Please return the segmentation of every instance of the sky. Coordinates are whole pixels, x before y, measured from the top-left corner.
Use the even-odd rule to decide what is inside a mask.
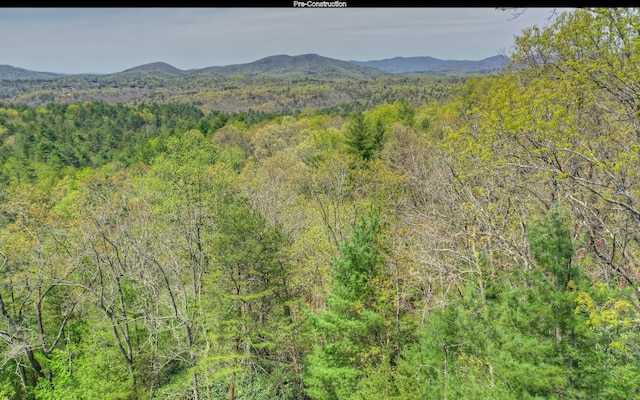
[[[248,63],[273,55],[297,55],[314,53],[322,56],[349,61],[366,61],[400,57],[428,56],[448,60],[479,60],[499,54],[510,55],[516,37],[527,27],[548,25],[554,8],[529,8],[515,19],[513,12],[488,7],[478,8],[303,8],[214,8],[0,8],[0,65],[9,65],[34,71],[64,73],[114,73],[151,62],[164,62],[183,70]]]

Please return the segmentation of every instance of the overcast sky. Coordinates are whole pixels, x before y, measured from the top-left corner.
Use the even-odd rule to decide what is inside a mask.
[[[36,71],[66,73],[113,73],[147,63],[162,61],[184,70],[252,62],[268,56],[280,54],[296,55],[313,53],[342,60],[368,61],[397,57],[427,56],[452,60],[479,60],[499,54],[509,54],[516,36],[526,27],[546,25],[553,9],[545,8],[530,8],[516,19],[511,13],[490,8],[381,8],[306,9],[291,8],[0,8],[0,63]]]

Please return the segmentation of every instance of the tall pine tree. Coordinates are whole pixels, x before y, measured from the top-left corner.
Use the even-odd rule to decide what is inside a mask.
[[[367,368],[381,362],[385,353],[385,346],[388,336],[388,328],[384,317],[376,306],[376,288],[375,283],[382,275],[381,266],[385,258],[377,246],[380,228],[377,218],[371,214],[363,217],[358,221],[350,238],[341,245],[341,257],[334,262],[332,273],[332,280],[327,300],[327,309],[317,314],[311,316],[310,320],[319,340],[312,354],[308,356],[305,380],[308,393],[313,399],[346,399],[353,398],[358,389],[358,383],[364,378]]]

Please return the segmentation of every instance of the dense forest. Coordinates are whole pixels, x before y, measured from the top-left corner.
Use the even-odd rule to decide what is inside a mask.
[[[581,9],[556,15],[547,28],[531,27],[517,37],[508,72],[454,79],[442,90],[442,77],[422,78],[403,89],[419,95],[320,107],[231,110],[210,108],[218,100],[150,102],[51,102],[46,105],[0,103],[0,399],[245,399],[640,399],[640,11],[636,8]],[[290,100],[292,90],[273,83],[269,96]],[[351,83],[375,93],[364,80]],[[373,89],[384,83],[372,78]]]

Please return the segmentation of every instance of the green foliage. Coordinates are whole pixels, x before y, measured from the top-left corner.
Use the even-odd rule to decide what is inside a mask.
[[[134,399],[131,393],[132,384],[127,365],[121,359],[119,351],[108,334],[108,330],[94,329],[97,324],[91,328],[87,326],[83,326],[80,331],[80,336],[70,345],[52,354],[48,362],[53,378],[52,380],[41,379],[33,391],[36,399],[50,399],[61,400],[102,398],[111,400]]]
[[[20,400],[29,398],[29,394],[21,383],[20,378],[15,372],[18,367],[17,363],[14,361],[7,361],[0,369],[0,400]]]
[[[215,128],[220,127],[220,121],[208,123],[201,111],[194,107],[180,104],[126,106],[122,104],[112,105],[96,102],[66,105],[54,104],[35,109],[33,113],[29,112],[13,114],[19,107],[13,106],[2,110],[6,114],[15,116],[6,120],[6,134],[12,138],[13,145],[9,147],[3,144],[1,148],[19,160],[30,163],[39,162],[48,164],[58,173],[62,173],[64,167],[69,166],[76,168],[91,166],[96,167],[117,159],[127,164],[132,164],[138,161],[149,161],[152,156],[157,154],[148,142],[151,139],[166,136],[177,130],[181,133],[192,128],[199,121]]]
[[[574,257],[575,253],[574,246],[569,224],[565,215],[561,207],[558,204],[552,211],[544,215],[542,221],[532,224],[528,232],[528,239],[532,255],[535,261],[553,276],[558,290],[567,290],[570,282],[575,285],[580,279],[578,268],[574,265]]]
[[[382,149],[385,139],[386,129],[381,120],[377,120],[373,126],[366,122],[365,117],[363,113],[355,113],[352,117],[346,129],[345,136],[345,142],[349,152],[357,155],[364,160],[370,160]]]
[[[217,231],[213,243],[215,253],[213,269],[215,273],[207,283],[210,298],[207,303],[212,311],[209,340],[212,348],[205,354],[200,368],[216,376],[219,382],[225,382],[229,391],[241,398],[256,398],[264,395],[270,398],[286,398],[286,392],[291,389],[281,381],[295,382],[296,378],[292,370],[291,360],[285,351],[297,342],[286,333],[293,329],[288,302],[290,298],[289,283],[291,272],[287,261],[281,249],[287,239],[278,227],[267,225],[263,217],[255,212],[245,198],[231,192],[224,200],[223,206],[216,222]],[[254,370],[264,371],[264,376],[254,377]]]
[[[632,290],[623,289],[602,282],[578,292],[575,301],[576,307],[574,311],[579,318],[580,323],[579,328],[583,334],[591,338],[591,346],[595,347],[590,366],[591,375],[596,377],[592,384],[601,386],[603,395],[607,398],[616,399],[628,398],[632,394],[637,395],[640,391],[637,380],[631,378],[638,372],[640,365],[635,355],[640,347],[640,336],[638,330],[639,312],[640,308],[637,297]]]
[[[378,247],[378,239],[380,228],[377,217],[373,215],[366,215],[359,219],[350,238],[341,245],[341,256],[333,264],[331,285],[327,300],[327,309],[310,317],[310,321],[320,342],[308,357],[305,379],[308,394],[315,399],[343,399],[354,398],[359,382],[363,377],[367,368],[378,364],[385,356],[387,351],[384,346],[388,328],[384,316],[375,309],[376,294],[374,281],[381,276],[380,268],[384,258]]]
[[[610,343],[612,347],[624,351],[608,350],[603,335],[629,338],[633,336],[601,328],[604,324],[617,325],[624,331],[632,327],[631,319],[635,312],[631,302],[620,298],[621,293],[601,293],[600,298],[609,299],[604,305],[598,305],[589,294],[594,290],[585,282],[583,292],[576,293],[577,283],[573,282],[559,288],[554,280],[547,279],[547,273],[553,277],[559,263],[564,266],[561,276],[565,276],[566,268],[574,254],[568,221],[559,208],[549,212],[533,225],[530,235],[532,250],[541,270],[525,271],[508,281],[492,284],[490,298],[473,284],[467,285],[462,299],[429,313],[422,328],[419,342],[406,348],[386,380],[386,398],[467,398],[471,399],[574,398],[578,399],[617,398],[622,392],[633,393],[637,391],[635,384],[625,378],[638,365],[623,362],[618,370],[617,358],[634,346]],[[583,315],[590,315],[592,320],[584,319]],[[575,265],[575,278],[580,271]]]
[[[227,80],[203,75],[174,91],[168,80],[140,74],[146,85],[167,85],[154,103],[60,103],[56,88],[22,99],[54,102],[40,107],[0,104],[0,351],[0,399],[167,398],[302,399],[624,399],[640,397],[640,308],[637,291],[640,268],[638,104],[638,9],[580,9],[560,15],[545,28],[528,28],[518,40],[511,72],[483,78],[380,77],[370,81],[234,76]],[[101,96],[132,96],[128,89],[104,87]],[[379,207],[377,214],[362,212],[372,203]]]

